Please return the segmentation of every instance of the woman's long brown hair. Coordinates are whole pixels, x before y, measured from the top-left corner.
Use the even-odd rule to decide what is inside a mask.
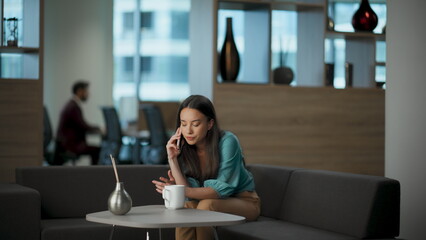
[[[219,142],[221,135],[221,131],[218,124],[214,107],[211,101],[206,97],[199,95],[191,95],[182,102],[178,110],[176,127],[180,127],[181,123],[180,113],[185,108],[195,109],[197,110],[207,117],[207,121],[213,120],[214,122],[210,130],[208,130],[206,137],[206,145],[207,161],[204,169],[201,169],[200,160],[198,157],[196,146],[187,144],[185,139],[182,137],[183,144],[181,147],[181,152],[177,159],[184,174],[189,177],[192,177],[202,182],[208,179],[213,179],[217,177],[217,174],[220,160],[219,153]]]

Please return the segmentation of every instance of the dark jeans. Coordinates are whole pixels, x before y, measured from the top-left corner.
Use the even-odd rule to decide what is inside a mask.
[[[78,159],[81,155],[89,155],[91,158],[91,163],[92,165],[96,165],[98,163],[100,151],[100,148],[95,146],[91,146],[84,144],[82,144],[75,148],[71,150],[64,147],[60,142],[56,142],[54,156],[51,162],[48,162],[52,165],[61,165],[70,160],[74,161]]]
[[[81,151],[80,151],[79,155],[90,155],[91,159],[91,163],[92,165],[96,165],[97,164],[99,160],[100,148],[95,146],[87,146]]]

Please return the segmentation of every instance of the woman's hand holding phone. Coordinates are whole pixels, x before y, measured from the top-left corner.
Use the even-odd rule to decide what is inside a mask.
[[[181,131],[179,127],[178,128],[175,133],[169,140],[166,146],[168,157],[169,161],[172,160],[176,159],[180,152]]]

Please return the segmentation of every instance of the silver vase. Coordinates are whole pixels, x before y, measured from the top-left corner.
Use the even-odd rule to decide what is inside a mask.
[[[132,206],[132,200],[129,194],[125,191],[123,182],[117,182],[116,185],[115,189],[110,195],[108,201],[108,207],[109,211],[116,215],[123,215],[130,211],[130,210]]]

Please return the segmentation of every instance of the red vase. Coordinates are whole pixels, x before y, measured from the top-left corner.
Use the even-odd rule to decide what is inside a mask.
[[[359,8],[354,14],[352,20],[352,26],[354,27],[355,31],[367,31],[371,32],[374,30],[378,23],[378,18],[376,14],[371,7],[368,0],[362,0],[362,1]]]

